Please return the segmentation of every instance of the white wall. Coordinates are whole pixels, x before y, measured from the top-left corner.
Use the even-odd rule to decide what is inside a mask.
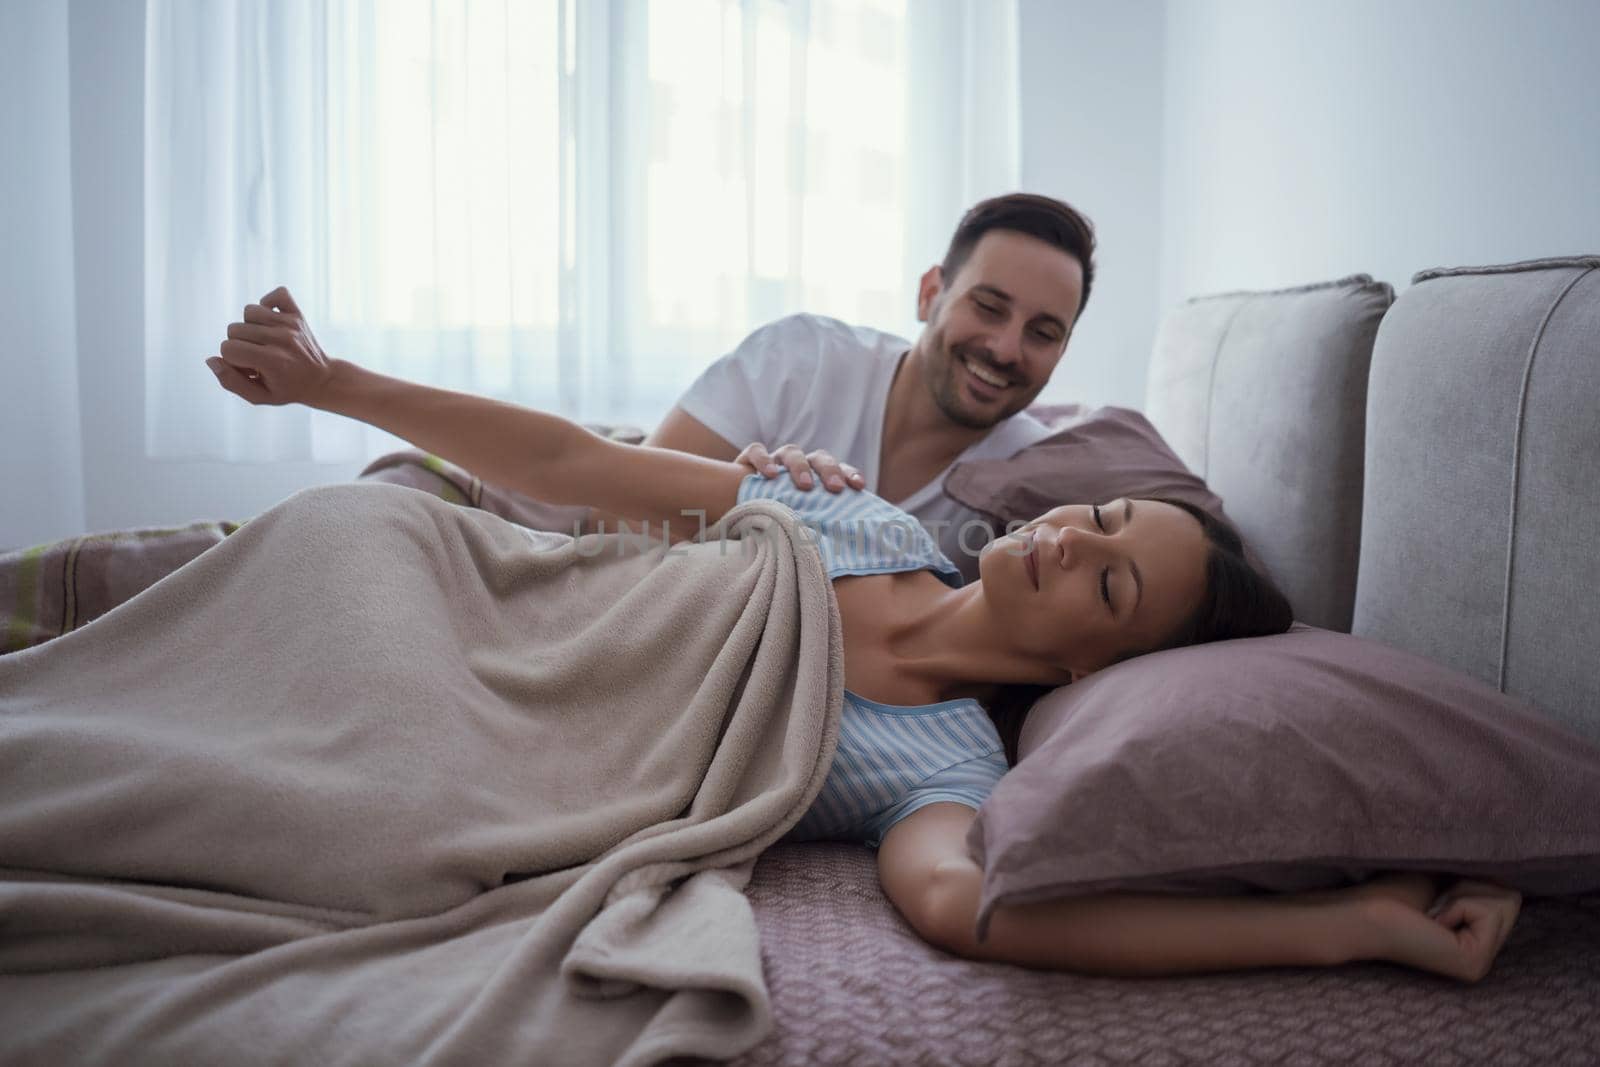
[[[1435,266],[1482,264],[1600,250],[1600,4],[1589,0],[1342,0],[1336,3],[1284,3],[1279,0],[1177,0],[1167,5],[1163,181],[1162,306],[1200,292],[1297,284],[1362,271],[1403,289],[1416,271]]]
[[[0,496],[0,549],[51,540],[82,530],[85,518],[72,290],[73,252],[68,131],[67,10],[55,0],[18,0],[7,5],[0,47],[0,148],[0,293],[0,428],[4,429],[7,486]]]
[[[1063,199],[1089,216],[1097,229],[1096,278],[1089,302],[1043,399],[1142,407],[1147,361],[1159,315],[1160,182],[1163,49],[1165,6],[1156,0],[1020,0],[1019,9],[1023,188]]]

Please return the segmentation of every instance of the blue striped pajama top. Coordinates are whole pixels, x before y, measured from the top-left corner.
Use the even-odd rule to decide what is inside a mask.
[[[888,706],[845,690],[837,751],[818,798],[784,840],[856,840],[877,848],[890,826],[922,807],[942,800],[979,807],[1007,768],[1001,740],[981,704],[969,698],[922,706]],[[737,500],[772,499],[792,508],[812,535],[830,578],[927,569],[954,587],[963,584],[960,573],[916,519],[870,492],[850,490],[835,494],[819,488],[801,492],[784,472],[772,480],[753,474],[742,481]]]

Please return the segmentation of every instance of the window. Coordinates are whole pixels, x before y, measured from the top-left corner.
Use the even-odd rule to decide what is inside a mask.
[[[959,108],[934,141],[912,129],[918,79],[940,81],[922,102],[947,100],[951,65],[928,58],[929,41],[960,41],[972,17],[1005,8],[981,2],[941,34],[914,26],[905,0],[249,0],[151,0],[147,68],[148,428],[154,455],[364,459],[396,442],[307,412],[266,412],[216,404],[209,377],[188,374],[245,304],[280,283],[290,286],[327,349],[386,373],[515,400],[585,420],[653,425],[698,372],[758,324],[800,309],[909,332],[930,232],[938,254],[973,189],[946,196],[914,235],[908,205],[940,200],[910,189],[929,164],[962,152]],[[1014,187],[1015,147],[1009,176],[978,196]]]

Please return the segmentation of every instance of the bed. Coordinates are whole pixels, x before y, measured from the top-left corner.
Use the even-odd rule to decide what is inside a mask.
[[[1421,272],[1402,294],[1364,275],[1289,289],[1197,297],[1169,313],[1156,343],[1144,416],[1196,482],[1217,496],[1307,623],[1411,653],[1533,707],[1573,737],[1600,742],[1600,599],[1571,595],[1571,569],[1600,563],[1600,492],[1593,480],[1600,451],[1600,257],[1571,258]],[[781,843],[760,856],[748,885],[771,1007],[770,1030],[731,1062],[750,1065],[837,1063],[1325,1064],[1359,1062],[1582,1064],[1600,1062],[1600,845],[1563,858],[1566,892],[1527,895],[1519,923],[1488,978],[1470,986],[1380,963],[1150,979],[1093,977],[963,961],[927,946],[896,914],[878,887],[872,852],[858,845]],[[15,648],[78,626],[114,603],[232,534],[229,525],[199,524],[154,535],[89,538],[34,552],[27,577],[15,553],[0,568],[0,591],[21,605],[7,632]],[[530,527],[565,529],[573,517],[506,493],[427,457],[404,453],[373,464],[363,479],[410,485],[456,504],[489,509]],[[983,482],[1007,477],[999,467],[951,476],[995,514],[1028,505]],[[1065,436],[1132,417],[1076,410],[1052,412]],[[1590,809],[1572,815],[1592,844],[1598,833]]]
[[[1489,980],[1471,987],[1385,964],[1132,979],[1051,973],[965,961],[934,950],[911,932],[878,890],[873,855],[863,847],[838,844],[777,845],[760,860],[749,891],[755,909],[775,1015],[773,1033],[735,1064],[1067,1064],[1216,1065],[1389,1063],[1592,1064],[1600,1047],[1600,1024],[1593,1010],[1600,987],[1600,895],[1529,900]]]
[[[1192,472],[1204,479],[1289,593],[1301,620],[1407,649],[1517,696],[1591,741],[1600,735],[1600,614],[1590,592],[1575,597],[1555,571],[1587,565],[1586,590],[1600,564],[1600,488],[1600,257],[1578,257],[1420,272],[1396,301],[1389,286],[1363,275],[1276,291],[1219,294],[1190,300],[1167,315],[1155,345],[1145,413]],[[763,857],[751,886],[776,1013],[774,1034],[737,1061],[743,1064],[859,1063],[1304,1064],[1385,1063],[1592,1064],[1600,1054],[1600,893],[1526,896],[1518,924],[1487,979],[1471,987],[1380,962],[1144,980],[1051,974],[953,959],[921,944],[882,900],[866,850],[827,844],[777,847]]]

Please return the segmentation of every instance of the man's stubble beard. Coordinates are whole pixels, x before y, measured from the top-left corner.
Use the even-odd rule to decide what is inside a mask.
[[[936,349],[940,354],[929,375],[928,384],[933,400],[946,417],[958,425],[971,429],[990,429],[999,422],[1025,409],[1041,391],[1042,385],[1020,393],[1013,399],[1004,404],[997,414],[973,413],[964,406],[962,389],[956,381],[957,373],[965,372],[955,347],[946,344],[941,331],[934,339]],[[998,370],[981,357],[974,362],[996,374],[1012,375]]]

